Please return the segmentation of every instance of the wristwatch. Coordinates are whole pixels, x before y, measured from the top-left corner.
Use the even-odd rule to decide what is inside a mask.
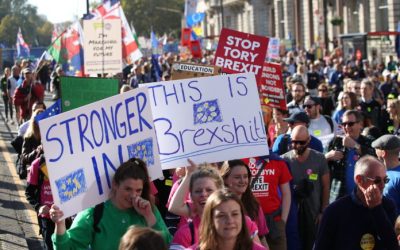
[[[356,150],[360,150],[361,147],[360,144],[356,143],[354,147]]]

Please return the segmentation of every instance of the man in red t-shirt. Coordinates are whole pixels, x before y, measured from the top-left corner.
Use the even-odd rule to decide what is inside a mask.
[[[267,224],[270,232],[267,237],[268,244],[271,250],[280,249],[287,249],[286,238],[286,223],[290,209],[291,199],[290,182],[292,177],[284,160],[272,157],[268,161],[266,157],[256,157],[254,158],[249,158],[244,160],[248,165],[251,171],[252,177],[252,192],[258,200],[266,217]],[[261,166],[263,170],[259,170]]]

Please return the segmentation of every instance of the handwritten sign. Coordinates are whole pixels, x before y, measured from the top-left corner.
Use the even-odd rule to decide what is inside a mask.
[[[279,108],[287,111],[287,107],[285,97],[285,91],[283,83],[281,66],[279,64],[266,62],[265,61],[262,73],[262,77],[258,81],[261,104],[264,106],[268,106],[274,108]]]
[[[218,75],[220,72],[220,68],[215,66],[206,65],[202,65],[189,63],[174,63],[172,67],[171,76],[171,80],[174,80],[192,78],[209,76]]]
[[[141,158],[147,163],[150,176],[154,179],[162,176],[158,154],[158,150],[147,87],[131,91],[96,102],[40,121],[39,124],[53,196],[55,202],[64,212],[65,218],[101,202],[108,198],[111,187],[113,174],[122,163],[133,157]]]
[[[187,159],[190,158],[198,163],[219,161],[244,158],[253,156],[268,155],[268,150],[266,134],[254,73],[244,73],[242,74],[206,77],[148,84],[150,98],[158,142],[162,168],[166,169],[187,166]]]
[[[220,37],[215,57],[214,64],[222,68],[224,72],[228,73],[251,72],[255,74],[257,78],[261,77],[263,64],[265,60],[266,56],[269,38],[245,33],[237,31],[223,28]]]
[[[65,77],[61,77],[61,88],[62,110],[65,112],[88,104],[110,97],[119,93],[119,83],[117,79],[107,78],[101,78]]]
[[[84,62],[85,66],[84,69],[86,74],[101,74],[106,73],[113,74],[122,72],[122,54],[121,31],[121,19],[99,19],[97,20],[84,20]]]

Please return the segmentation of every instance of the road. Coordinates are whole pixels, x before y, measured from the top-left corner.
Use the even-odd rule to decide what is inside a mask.
[[[0,250],[9,250],[32,249],[30,250],[42,249],[42,239],[39,233],[39,227],[37,222],[36,213],[26,199],[25,194],[26,180],[20,180],[16,172],[15,162],[17,156],[9,141],[16,136],[16,126],[5,122],[4,105],[1,98],[0,105]],[[46,92],[45,102],[48,108],[51,104],[50,95]]]

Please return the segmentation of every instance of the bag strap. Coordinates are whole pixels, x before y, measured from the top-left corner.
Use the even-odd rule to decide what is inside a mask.
[[[189,227],[191,235],[191,245],[194,245],[195,243],[195,238],[194,225],[192,220],[189,220]]]
[[[94,208],[93,218],[94,220],[93,224],[93,228],[95,232],[96,233],[100,233],[101,231],[98,225],[102,217],[103,212],[104,208],[104,203],[102,202],[103,203],[97,204]]]

